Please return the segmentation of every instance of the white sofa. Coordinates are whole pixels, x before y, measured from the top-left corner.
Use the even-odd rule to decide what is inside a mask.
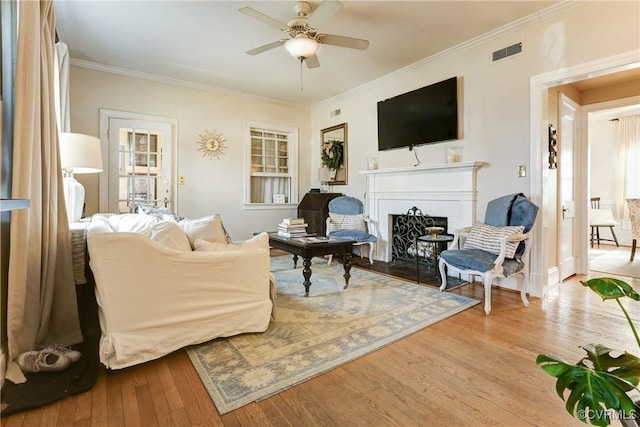
[[[91,269],[95,278],[95,289],[101,332],[99,352],[101,361],[107,368],[118,369],[156,359],[183,347],[217,338],[249,332],[262,332],[267,329],[275,306],[267,234],[263,233],[241,244],[228,244],[220,218],[216,215],[196,220],[173,221],[140,214],[105,215],[95,214],[88,228],[87,239]]]

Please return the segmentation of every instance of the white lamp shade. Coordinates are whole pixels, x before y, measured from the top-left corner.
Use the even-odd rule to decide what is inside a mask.
[[[95,137],[83,134],[73,133],[60,133],[59,137],[60,143],[60,151],[61,165],[63,169],[71,170],[74,173],[94,173],[103,171],[100,140]]]
[[[319,48],[319,43],[315,40],[307,37],[303,35],[299,35],[294,38],[290,39],[285,42],[285,47],[289,54],[295,58],[308,58],[316,54]]]

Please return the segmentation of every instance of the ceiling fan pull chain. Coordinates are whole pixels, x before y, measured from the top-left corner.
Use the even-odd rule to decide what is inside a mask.
[[[300,57],[300,91],[303,91],[303,59],[305,58]]]

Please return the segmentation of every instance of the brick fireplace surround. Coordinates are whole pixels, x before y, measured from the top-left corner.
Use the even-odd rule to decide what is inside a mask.
[[[365,202],[365,212],[371,218],[370,232],[378,237],[374,259],[386,262],[391,261],[391,249],[392,215],[404,214],[414,206],[431,216],[448,217],[448,229],[450,233],[459,228],[474,224],[475,218],[477,193],[476,182],[476,172],[484,163],[475,161],[400,168],[380,169],[360,171],[367,179]]]

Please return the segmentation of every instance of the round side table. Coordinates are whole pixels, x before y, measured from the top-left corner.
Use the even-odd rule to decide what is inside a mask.
[[[438,265],[439,256],[443,246],[453,241],[454,237],[451,235],[444,234],[436,235],[427,234],[427,235],[418,236],[415,243],[416,249],[416,265],[417,283],[420,284],[419,267],[420,258],[419,253],[419,243],[425,243],[433,246],[433,256],[428,268],[434,267],[436,272],[436,277],[441,281]]]

